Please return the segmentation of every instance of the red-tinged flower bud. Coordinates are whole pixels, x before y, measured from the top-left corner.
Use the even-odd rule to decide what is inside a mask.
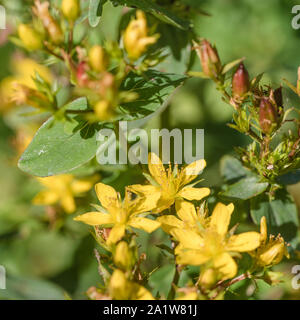
[[[269,134],[273,132],[273,130],[277,127],[278,123],[278,120],[277,111],[273,104],[270,102],[268,98],[265,97],[261,99],[261,100],[259,108],[259,120],[260,126],[262,130],[265,134]]]
[[[239,67],[238,68],[234,74],[232,80],[232,91],[235,98],[241,98],[249,91],[250,87],[249,75],[243,63],[240,63]]]
[[[78,66],[77,65],[77,70],[76,74],[78,83],[79,86],[83,87],[87,86],[88,82],[89,82],[89,78],[87,72],[87,63],[85,62],[80,62]]]
[[[217,78],[222,68],[219,56],[217,51],[215,47],[212,47],[212,46],[208,41],[204,39],[199,43],[201,44],[196,47],[197,52],[200,57],[202,68],[205,75],[211,78]]]

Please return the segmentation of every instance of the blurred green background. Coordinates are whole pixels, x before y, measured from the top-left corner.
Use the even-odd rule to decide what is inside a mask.
[[[17,167],[14,159],[16,155],[11,143],[15,133],[8,118],[0,116],[0,262],[7,269],[7,290],[0,290],[0,299],[65,299],[67,294],[74,299],[84,299],[87,288],[101,282],[97,269],[97,262],[94,256],[95,243],[88,231],[88,227],[72,221],[73,216],[90,209],[79,202],[76,214],[65,217],[63,225],[51,228],[44,208],[31,205],[31,201],[40,189],[39,184],[32,178],[22,173]],[[245,63],[251,77],[265,71],[264,82],[280,86],[283,77],[296,84],[300,46],[300,31],[293,30],[291,26],[292,15],[291,9],[298,1],[284,0],[205,0],[198,0],[202,9],[210,14],[210,16],[197,15],[194,20],[195,28],[198,35],[207,38],[217,45],[222,62],[228,62],[241,57],[247,57]],[[218,186],[222,183],[219,171],[219,161],[222,156],[233,153],[233,147],[247,144],[248,140],[225,125],[232,119],[232,109],[223,103],[212,82],[199,79],[192,79],[179,89],[168,108],[163,115],[151,120],[147,127],[205,128],[205,157],[208,165],[203,176],[205,180],[202,185]],[[145,269],[149,271],[157,267],[162,267],[152,274],[150,283],[155,292],[166,293],[169,287],[173,270],[168,265],[168,257],[162,257],[155,245],[165,241],[162,233],[158,231],[150,237],[143,234],[141,238],[141,252],[147,250],[149,256],[154,257],[151,263],[145,264]],[[101,36],[116,39],[122,10],[105,4],[101,25],[90,33],[92,39]],[[288,281],[274,289],[262,284],[254,297],[271,299],[300,298],[300,293],[292,290]],[[12,44],[3,41],[0,47],[0,81],[11,73],[11,58],[15,48]],[[120,192],[125,185],[134,183],[143,179],[141,173],[131,168],[121,173],[118,179],[112,183]],[[177,61],[170,57],[161,68],[170,72],[180,73],[184,72],[187,59],[186,51],[182,50]],[[297,106],[296,96],[284,88],[284,99],[286,107]],[[175,51],[179,38],[170,33],[170,40]],[[2,3],[11,6],[18,5],[21,1],[11,0]],[[243,298],[247,294],[240,288],[239,295],[229,296],[233,298]],[[299,200],[300,194],[296,185],[293,189],[294,196]],[[192,69],[200,71],[200,64],[196,59]],[[96,203],[95,193],[91,191],[90,202]],[[290,264],[286,263],[281,268],[290,271]],[[241,284],[251,292],[251,284]],[[190,270],[191,275],[196,270]]]

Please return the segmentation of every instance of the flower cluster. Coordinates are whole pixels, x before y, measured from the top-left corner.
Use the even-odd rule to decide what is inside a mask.
[[[271,235],[268,244],[265,216],[261,222],[261,233],[252,231],[234,234],[235,228],[229,230],[231,218],[235,206],[231,203],[227,205],[218,202],[210,216],[203,201],[197,210],[191,200],[202,200],[210,194],[210,190],[206,188],[197,188],[190,184],[206,166],[205,161],[199,160],[179,170],[177,165],[173,171],[171,166],[166,170],[157,155],[149,153],[149,170],[155,185],[133,185],[126,187],[124,201],[112,187],[99,182],[95,188],[101,206],[96,206],[100,211],[90,212],[79,216],[74,219],[95,227],[95,236],[101,246],[110,252],[114,271],[108,275],[108,289],[98,290],[98,295],[93,295],[93,290],[88,293],[91,298],[100,299],[108,298],[117,299],[153,299],[150,293],[143,285],[148,282],[139,269],[142,256],[138,257],[138,249],[135,240],[135,228],[151,233],[161,227],[169,236],[174,246],[169,248],[174,256],[178,275],[187,266],[201,266],[200,273],[196,282],[188,288],[178,288],[178,283],[172,283],[176,288],[178,298],[183,296],[179,294],[183,289],[189,294],[189,298],[197,299],[204,295],[209,297],[208,290],[218,288],[218,284],[234,278],[237,274],[239,269],[236,259],[241,257],[241,253],[248,253],[253,259],[251,274],[255,279],[255,273],[263,267],[269,267],[279,263],[284,255],[288,256],[283,238],[279,235],[275,238]]]

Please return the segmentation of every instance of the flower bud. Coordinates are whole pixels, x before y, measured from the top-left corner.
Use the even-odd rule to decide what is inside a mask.
[[[278,242],[272,245],[259,255],[258,260],[258,264],[262,266],[268,266],[277,264],[282,260],[284,255],[285,255],[285,245],[283,241],[282,242]]]
[[[131,268],[133,264],[133,256],[131,251],[128,245],[125,241],[122,241],[117,244],[114,256],[114,262],[118,268],[125,270],[127,270]]]
[[[139,58],[146,50],[148,46],[155,43],[160,35],[154,35],[150,37],[148,35],[147,21],[144,13],[139,9],[136,14],[137,18],[131,21],[125,30],[123,39],[124,45],[130,59],[135,60]]]
[[[241,63],[236,71],[233,76],[232,81],[232,90],[234,97],[239,98],[241,98],[249,91],[250,87],[249,75],[243,63]]]
[[[113,273],[110,279],[109,286],[109,293],[112,298],[118,300],[127,300],[130,295],[130,286],[127,279],[125,274],[123,271],[116,269]]]
[[[216,283],[217,279],[217,273],[214,269],[210,268],[211,269],[207,269],[202,272],[201,273],[199,282],[203,287],[208,289],[209,288]]]
[[[105,51],[102,46],[96,45],[89,50],[89,55],[88,53],[89,58],[89,62],[92,69],[98,72],[102,72],[106,70],[108,63],[108,59],[107,55]]]
[[[63,42],[64,40],[64,35],[59,25],[55,20],[50,14],[49,9],[49,3],[50,2],[46,1],[42,3],[38,0],[36,0],[35,3],[35,7],[33,7],[33,11],[34,13],[42,22],[49,35],[52,42],[57,45]]]
[[[80,62],[77,67],[76,74],[77,81],[79,86],[84,87],[88,85],[89,79],[87,72],[87,67],[88,67],[86,62]]]
[[[66,19],[73,22],[79,17],[80,13],[80,4],[79,0],[64,0],[62,1],[61,10]]]
[[[95,106],[94,105],[94,110],[98,120],[103,121],[111,119],[114,113],[113,114],[113,109],[110,103],[106,100],[102,100],[98,102],[97,102]]]
[[[278,124],[278,120],[277,111],[273,104],[270,102],[268,98],[265,97],[261,99],[261,100],[259,108],[259,120],[260,126],[262,130],[265,134],[271,134],[276,128]]]
[[[197,52],[200,57],[202,68],[205,75],[211,78],[217,78],[222,68],[220,59],[217,51],[215,47],[212,47],[210,43],[206,40],[205,39],[200,42],[200,45],[196,47]]]
[[[39,33],[35,31],[32,27],[29,26],[24,24],[20,24],[18,27],[18,35],[19,37],[26,49],[30,51],[42,49],[43,48],[43,44],[42,39]]]

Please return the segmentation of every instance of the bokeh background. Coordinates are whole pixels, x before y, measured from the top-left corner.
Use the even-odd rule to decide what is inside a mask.
[[[42,188],[35,179],[22,173],[16,166],[17,152],[15,148],[16,130],[14,129],[16,121],[28,121],[9,115],[0,115],[0,264],[7,269],[7,290],[0,290],[0,299],[86,299],[85,293],[88,288],[101,283],[94,254],[95,242],[89,232],[89,228],[73,221],[75,215],[90,209],[78,199],[78,209],[75,214],[63,216],[54,226],[49,222],[50,208],[32,205],[31,201]],[[298,1],[286,0],[198,0],[202,9],[211,15],[197,15],[194,20],[195,28],[198,35],[209,39],[212,43],[216,43],[223,63],[245,56],[245,64],[252,78],[265,71],[264,82],[279,86],[284,78],[295,84],[297,79],[297,69],[300,64],[300,30],[293,30],[291,24],[292,16],[291,9]],[[205,128],[205,157],[208,164],[203,176],[204,180],[203,185],[219,187],[222,182],[219,169],[219,161],[223,155],[232,154],[235,146],[246,145],[249,141],[243,136],[229,128],[226,124],[232,120],[232,109],[223,103],[212,82],[193,78],[177,91],[168,109],[160,116],[151,120],[147,127],[190,128]],[[172,276],[172,269],[168,262],[168,257],[163,256],[155,245],[162,243],[166,240],[161,232],[157,231],[150,237],[142,234],[140,240],[141,252],[146,251],[152,260],[143,264],[146,271],[154,270],[149,281],[154,293],[167,294]],[[276,299],[300,299],[300,291],[293,290],[290,285],[290,279],[288,275],[286,281],[272,289],[266,284],[258,283],[258,291],[251,282],[245,281],[236,288],[238,294],[227,293],[230,298],[241,299],[246,298],[255,291],[253,298]],[[91,40],[101,37],[117,39],[122,10],[106,3],[100,25],[90,33]],[[0,30],[0,81],[11,74],[17,48],[6,40],[7,32],[13,32],[13,26],[8,20],[8,30]],[[182,73],[186,70],[187,51],[179,49],[178,41],[184,41],[184,36],[170,33],[168,40],[177,59],[169,57],[161,68],[169,72]],[[111,183],[119,192],[126,185],[142,181],[142,174],[133,168],[119,172],[118,178]],[[295,95],[284,88],[285,107],[300,105]],[[0,1],[9,10],[23,10],[22,0]],[[289,189],[300,206],[300,188],[296,185]],[[281,265],[280,269],[290,275],[291,261]],[[93,190],[89,196],[89,202],[97,203]],[[200,63],[195,59],[192,70],[200,70]]]

